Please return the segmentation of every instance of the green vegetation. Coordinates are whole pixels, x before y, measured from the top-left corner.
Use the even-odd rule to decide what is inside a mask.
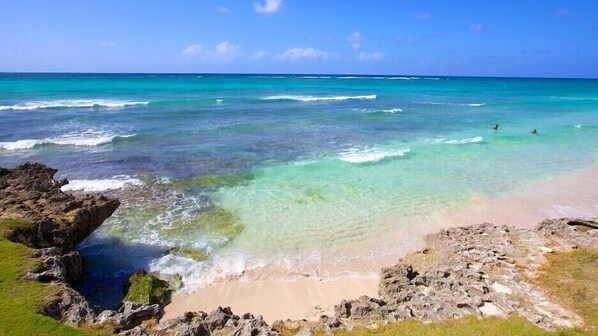
[[[555,335],[536,326],[532,323],[520,317],[512,317],[507,319],[495,318],[486,318],[479,320],[473,316],[469,318],[447,321],[440,323],[435,323],[425,324],[416,320],[410,320],[381,327],[377,329],[357,328],[349,332],[338,332],[334,335],[349,335],[353,336],[378,335],[385,335],[389,336],[393,335],[428,336],[464,336],[468,335],[485,336],[492,336],[521,335],[532,336]]]
[[[194,218],[190,220],[186,220],[182,219],[175,222],[172,228],[165,228],[164,231],[165,235],[176,236],[184,235],[199,229],[208,234],[212,234],[225,237],[232,239],[242,232],[243,226],[237,219],[233,213],[225,209],[217,207],[213,207],[199,214]]]
[[[48,317],[38,314],[49,298],[55,295],[57,289],[54,285],[30,281],[19,280],[28,270],[34,268],[38,261],[30,257],[31,249],[21,244],[6,240],[6,234],[18,228],[32,227],[27,221],[15,219],[0,219],[0,335],[86,335],[83,331],[72,328]]]
[[[544,288],[553,299],[560,304],[578,313],[584,320],[584,329],[594,335],[598,334],[598,249],[581,249],[566,253],[555,253],[546,255],[549,261],[547,265],[540,270],[540,276],[534,280],[535,284]]]
[[[30,237],[36,234],[36,229],[33,224],[29,221],[24,219],[16,218],[4,218],[0,220],[0,236],[14,242],[20,243],[32,247],[34,245]]]
[[[172,184],[173,187],[178,189],[192,187],[209,188],[228,187],[243,186],[248,184],[255,176],[251,173],[237,173],[239,174],[221,175],[205,175],[200,177],[192,178],[181,180],[174,181]]]
[[[165,307],[170,301],[172,290],[169,285],[168,282],[161,280],[154,276],[149,274],[142,269],[131,276],[128,283],[129,287],[126,295],[123,301],[131,301],[149,304],[159,304]]]

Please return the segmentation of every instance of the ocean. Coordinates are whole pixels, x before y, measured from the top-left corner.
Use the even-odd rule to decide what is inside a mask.
[[[477,196],[500,197],[532,183],[596,165],[598,156],[598,80],[385,76],[161,74],[0,74],[0,167],[13,167],[28,161],[41,162],[59,169],[57,178],[67,177],[71,183],[62,189],[72,192],[100,192],[118,197],[123,205],[78,249],[86,259],[87,277],[93,279],[80,290],[95,303],[109,308],[116,303],[125,278],[140,267],[171,277],[180,275],[186,290],[241,276],[258,278],[311,276],[324,279],[348,276],[370,276],[378,270],[352,266],[358,259],[363,264],[394,253],[388,239],[397,230],[415,228],[435,213],[473,202]],[[399,244],[410,244],[409,236]]]

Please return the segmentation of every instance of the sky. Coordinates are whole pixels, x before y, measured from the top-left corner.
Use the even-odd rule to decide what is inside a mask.
[[[428,75],[598,78],[598,0],[480,0],[476,1],[330,0],[165,0],[0,0],[0,72],[130,72],[356,74],[401,75]]]

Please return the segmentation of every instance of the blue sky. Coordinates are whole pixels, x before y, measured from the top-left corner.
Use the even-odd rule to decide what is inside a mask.
[[[95,1],[73,0],[0,0],[0,71],[115,72],[168,72],[293,73],[431,75],[557,77],[598,77],[598,0],[556,1],[551,0],[485,1],[315,0],[153,0],[137,1],[109,0]]]

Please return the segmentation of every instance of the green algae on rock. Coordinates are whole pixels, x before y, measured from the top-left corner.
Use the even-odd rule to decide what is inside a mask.
[[[220,175],[205,175],[200,177],[196,177],[174,181],[171,185],[175,188],[178,189],[194,187],[214,189],[220,187],[233,187],[246,185],[256,176],[252,173],[236,173],[238,174]]]
[[[231,211],[218,207],[212,207],[200,213],[191,220],[180,220],[173,222],[172,228],[164,228],[164,235],[177,237],[197,230],[201,230],[209,235],[222,236],[228,239],[232,239],[242,232],[243,226],[238,220],[238,219]]]
[[[197,261],[203,261],[207,260],[210,256],[209,252],[201,251],[202,250],[186,247],[181,247],[179,248],[174,248],[170,250],[170,253],[175,255],[189,258],[193,259]]]
[[[170,301],[172,290],[168,282],[161,280],[142,269],[132,275],[129,279],[127,293],[123,301],[128,301],[149,304],[159,304],[163,306],[167,305]]]

